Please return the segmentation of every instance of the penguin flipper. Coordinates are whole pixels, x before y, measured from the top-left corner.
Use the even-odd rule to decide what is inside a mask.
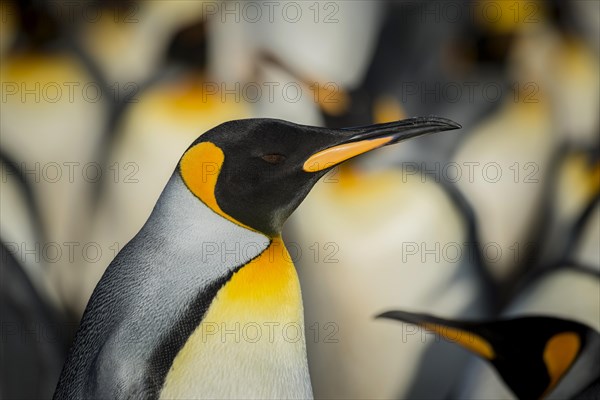
[[[84,398],[142,399],[158,398],[161,387],[161,380],[151,373],[152,368],[143,367],[144,361],[140,359],[136,360],[134,355],[124,356],[116,344],[116,340],[121,335],[113,334],[102,346],[91,364],[82,394]],[[119,355],[123,357],[114,358]]]

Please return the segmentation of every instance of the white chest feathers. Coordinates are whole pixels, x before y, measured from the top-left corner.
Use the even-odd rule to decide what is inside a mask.
[[[210,306],[201,324],[197,327],[176,357],[168,373],[160,395],[160,399],[305,399],[312,398],[312,389],[307,365],[302,303],[299,283],[295,269],[281,239],[276,237],[262,254],[240,269],[220,290]]]

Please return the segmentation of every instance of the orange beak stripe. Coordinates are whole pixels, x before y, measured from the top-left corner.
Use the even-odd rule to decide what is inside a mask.
[[[303,165],[303,170],[306,172],[317,172],[333,166],[356,156],[377,148],[381,147],[390,142],[394,138],[392,136],[370,139],[338,145],[321,151],[310,156]]]

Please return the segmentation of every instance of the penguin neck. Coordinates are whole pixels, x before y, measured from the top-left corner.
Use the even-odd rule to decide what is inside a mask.
[[[200,323],[193,331],[175,357],[166,377],[160,394],[160,398],[195,398],[199,395],[205,398],[312,398],[312,392],[308,369],[304,331],[303,308],[299,280],[294,266],[281,236],[270,237],[268,246],[256,256],[234,269],[232,274],[212,299]],[[242,230],[251,235],[259,235],[256,231],[248,230],[223,217],[222,222],[237,231]],[[220,249],[226,252],[232,248],[229,242]]]
[[[302,305],[299,282],[293,262],[280,235],[270,239],[270,244],[262,253],[248,262],[237,271],[218,293],[210,307],[203,321],[209,323],[211,317],[220,322],[225,321],[226,317],[233,317],[232,321],[249,322],[262,320],[289,322],[299,322],[302,318]],[[226,306],[223,310],[220,306]]]

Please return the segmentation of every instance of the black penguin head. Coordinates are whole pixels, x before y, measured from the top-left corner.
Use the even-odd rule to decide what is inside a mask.
[[[566,374],[586,347],[589,338],[599,334],[581,323],[553,317],[534,316],[479,322],[448,320],[424,314],[411,313],[402,311],[391,311],[382,314],[377,317],[399,320],[418,325],[441,336],[448,340],[458,344],[491,363],[505,382],[519,399],[539,399],[549,394]]]
[[[216,212],[241,225],[271,236],[279,235],[285,221],[306,196],[317,180],[336,165],[346,160],[368,151],[406,139],[424,134],[460,128],[458,124],[446,119],[430,117],[410,119],[396,122],[349,129],[331,129],[299,125],[281,120],[267,119],[250,119],[227,122],[209,131],[196,140],[184,154],[179,165],[181,175],[188,188],[201,200]]]

